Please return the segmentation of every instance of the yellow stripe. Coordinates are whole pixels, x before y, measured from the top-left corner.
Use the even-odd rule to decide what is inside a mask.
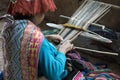
[[[68,23],[63,24],[64,27],[73,28],[81,30],[87,30],[85,28],[83,29],[84,28],[80,26],[76,26]]]

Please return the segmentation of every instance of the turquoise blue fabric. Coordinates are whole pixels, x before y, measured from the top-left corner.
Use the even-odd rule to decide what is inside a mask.
[[[66,77],[68,73],[67,70],[65,70],[66,57],[65,54],[62,53],[57,50],[54,45],[53,45],[49,42],[48,41],[45,37],[44,39],[41,46],[39,56],[38,72],[39,77],[41,74],[45,76],[48,80],[62,80],[62,78]]]

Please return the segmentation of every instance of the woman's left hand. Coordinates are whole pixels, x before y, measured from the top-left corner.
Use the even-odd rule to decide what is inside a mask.
[[[58,44],[64,39],[59,35],[54,34],[50,35],[47,35],[46,38],[51,42],[57,44]]]

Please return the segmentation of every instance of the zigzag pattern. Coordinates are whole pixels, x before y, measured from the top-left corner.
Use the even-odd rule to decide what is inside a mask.
[[[15,26],[12,26],[7,29],[6,30],[4,34],[6,34],[4,36],[6,39],[6,46],[7,44],[6,51],[7,49],[6,53],[7,52],[6,56],[7,56],[8,63],[10,63],[10,65],[8,65],[8,67],[7,74],[8,74],[6,79],[9,80],[22,80],[20,66],[20,59],[19,61],[20,57],[20,43],[23,33],[24,30],[27,24],[27,21],[25,20],[19,20],[18,22],[17,20]],[[11,75],[12,73],[13,75],[14,76]]]

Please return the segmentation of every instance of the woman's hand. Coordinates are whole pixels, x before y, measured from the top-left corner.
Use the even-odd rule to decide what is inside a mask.
[[[66,52],[70,51],[73,47],[73,44],[70,43],[70,40],[68,40],[64,42],[58,46],[58,50],[63,53],[66,54]],[[51,35],[47,35],[46,38],[51,42],[54,44],[57,44],[55,43],[59,44],[62,40],[63,42],[63,38],[59,35],[53,35],[55,34]]]
[[[59,44],[63,39],[60,35],[52,34],[54,35],[47,35],[46,38],[51,42],[55,44]]]
[[[65,54],[73,48],[73,44],[70,43],[70,40],[68,40],[64,42],[59,46],[58,45],[58,50],[63,53]]]

